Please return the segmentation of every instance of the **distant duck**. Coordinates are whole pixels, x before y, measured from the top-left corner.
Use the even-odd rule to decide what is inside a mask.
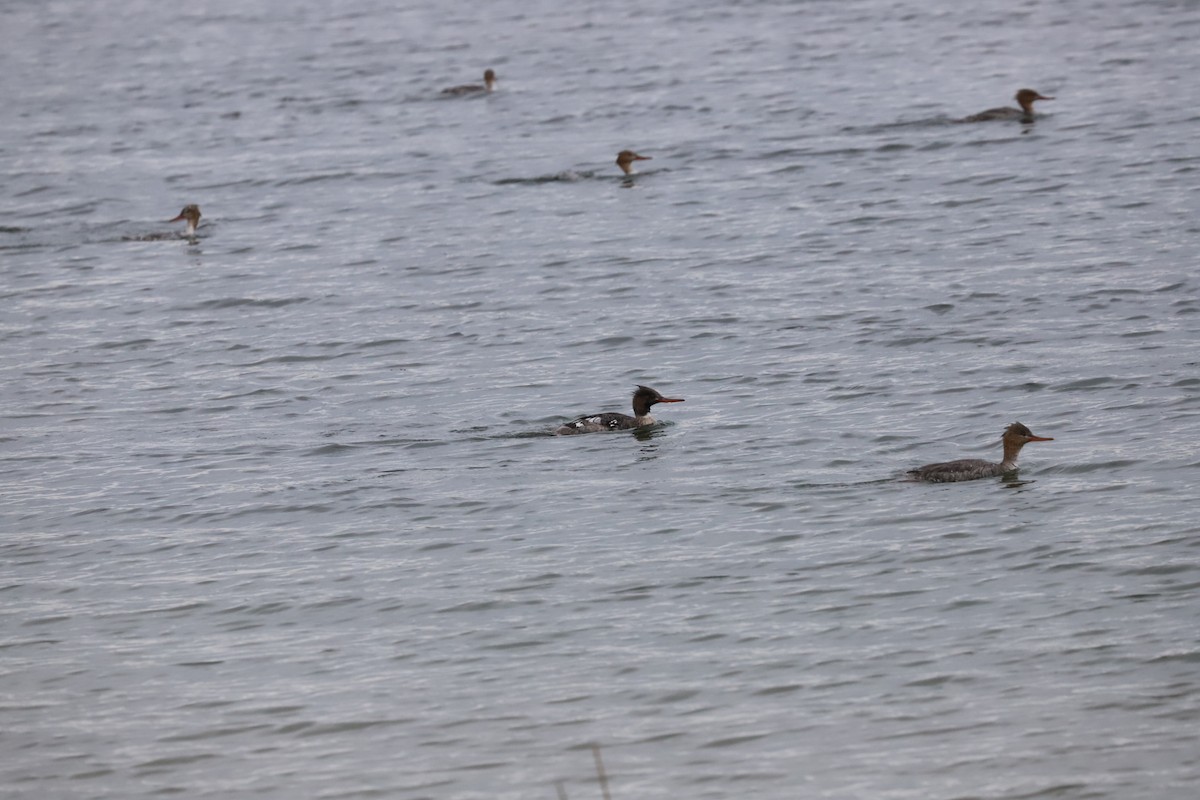
[[[633,151],[629,150],[622,150],[617,156],[616,163],[625,175],[632,175],[636,173],[632,162],[643,160],[651,160],[651,157],[640,155]]]
[[[996,120],[1019,120],[1027,122],[1032,122],[1034,118],[1033,102],[1040,100],[1053,100],[1053,97],[1044,96],[1032,89],[1025,88],[1019,90],[1014,97],[1020,108],[1004,107],[994,108],[963,118],[958,122],[978,122]]]
[[[1003,450],[1003,459],[999,464],[981,459],[963,459],[947,462],[930,464],[907,471],[914,480],[932,482],[954,482],[999,476],[1017,471],[1017,459],[1020,451],[1026,443],[1040,441],[1052,441],[1052,437],[1042,437],[1034,435],[1029,428],[1017,421],[1007,427],[1002,436]]]
[[[197,226],[202,215],[199,206],[194,204],[189,204],[184,207],[178,216],[168,221],[172,223],[186,220],[187,224],[186,230],[184,234],[187,238],[195,238],[196,230]]]
[[[443,89],[441,93],[458,96],[479,93],[489,93],[495,90],[497,81],[496,76],[493,70],[490,68],[483,73],[484,84],[467,84],[450,87]]]
[[[632,397],[633,416],[615,412],[609,412],[582,416],[564,424],[555,430],[555,435],[564,435],[613,430],[627,430],[653,425],[657,421],[650,415],[650,408],[657,403],[667,403],[684,402],[683,398],[671,398],[665,397],[654,389],[646,386],[638,385]]]

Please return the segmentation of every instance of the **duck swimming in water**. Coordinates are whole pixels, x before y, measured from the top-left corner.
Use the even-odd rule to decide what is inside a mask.
[[[929,464],[907,471],[913,480],[932,482],[956,482],[991,477],[995,477],[1016,471],[1018,454],[1025,444],[1036,441],[1052,441],[1052,437],[1042,437],[1034,435],[1029,428],[1019,422],[1015,422],[1006,428],[1002,436],[1003,450],[1003,459],[999,464],[981,459],[962,459],[948,462]]]
[[[1033,102],[1040,100],[1053,100],[1053,97],[1044,96],[1032,89],[1025,88],[1019,90],[1014,97],[1020,108],[1002,107],[990,109],[964,118],[958,122],[976,122],[996,120],[1013,120],[1018,119],[1025,122],[1032,122],[1034,118]]]
[[[442,94],[456,95],[464,95],[485,92],[489,93],[495,90],[497,80],[494,71],[490,68],[485,70],[484,75],[484,84],[466,84],[446,88],[442,90]]]
[[[638,385],[632,397],[633,416],[615,412],[607,412],[598,414],[581,416],[559,427],[553,432],[557,435],[564,435],[612,430],[623,430],[639,428],[655,424],[656,420],[650,415],[650,407],[658,403],[668,403],[683,402],[684,398],[671,398],[665,397],[654,389],[646,386]]]
[[[182,221],[187,221],[187,227],[184,235],[189,238],[195,238],[196,230],[197,226],[202,215],[198,205],[190,204],[183,208],[178,216],[167,221],[171,223]]]
[[[651,160],[652,157],[642,156],[631,150],[622,150],[617,156],[616,163],[625,175],[632,175],[637,173],[633,167],[633,162],[641,160]]]

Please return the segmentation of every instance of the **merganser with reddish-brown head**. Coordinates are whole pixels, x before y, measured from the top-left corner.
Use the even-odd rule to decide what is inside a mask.
[[[909,470],[907,474],[914,480],[932,482],[954,482],[999,476],[1017,471],[1017,459],[1020,451],[1026,443],[1040,441],[1053,441],[1052,437],[1042,437],[1034,435],[1029,428],[1018,421],[1007,427],[1002,436],[1003,450],[1003,459],[999,464],[981,459],[963,459],[947,462],[930,464]]]
[[[484,81],[483,85],[475,84],[467,84],[450,87],[442,90],[442,94],[457,95],[465,95],[479,93],[489,93],[494,91],[497,83],[495,72],[490,68],[485,70],[483,75]]]
[[[651,157],[640,155],[631,150],[622,150],[617,156],[616,163],[625,175],[630,175],[637,174],[633,166],[633,162],[643,160],[651,160]]]
[[[167,221],[171,223],[182,221],[187,221],[187,227],[184,235],[189,238],[194,238],[199,221],[202,215],[199,206],[194,204],[189,204],[183,208],[178,216]]]
[[[1054,100],[1054,97],[1044,96],[1032,89],[1025,88],[1019,90],[1014,97],[1020,108],[1003,107],[990,109],[961,119],[960,122],[978,122],[996,120],[1020,120],[1026,122],[1032,122],[1035,115],[1033,108],[1033,102],[1040,100]]]
[[[564,435],[613,430],[625,430],[645,427],[655,424],[656,420],[650,415],[650,408],[657,403],[670,403],[683,402],[684,398],[667,398],[651,387],[638,385],[632,397],[633,416],[615,412],[611,412],[582,416],[562,425],[555,430],[555,435]]]

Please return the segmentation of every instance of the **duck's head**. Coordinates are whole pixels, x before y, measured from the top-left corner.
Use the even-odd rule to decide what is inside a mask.
[[[1033,102],[1040,100],[1053,100],[1053,97],[1045,96],[1032,89],[1025,88],[1020,90],[1015,94],[1015,99],[1019,106],[1028,114],[1033,114]]]
[[[1023,445],[1029,442],[1040,441],[1053,441],[1053,437],[1041,437],[1034,434],[1023,424],[1019,422],[1014,422],[1005,429],[1002,439],[1006,444],[1016,444]]]
[[[494,90],[497,80],[494,70],[489,68],[484,71],[484,83],[486,88],[489,92]]]
[[[170,222],[187,221],[193,226],[197,224],[202,215],[198,205],[193,204],[189,204],[182,209],[178,216],[168,221]]]
[[[658,403],[668,403],[683,402],[684,398],[672,398],[666,397],[653,388],[642,385],[638,385],[632,397],[633,408],[636,416],[644,416],[649,413],[650,407]]]
[[[633,162],[641,160],[651,160],[652,157],[642,156],[631,150],[622,150],[617,156],[616,163],[626,175],[634,174]]]
[[[200,219],[202,215],[198,205],[193,204],[189,204],[182,209],[178,216],[168,221],[172,223],[180,221],[187,221],[187,235],[193,235]]]

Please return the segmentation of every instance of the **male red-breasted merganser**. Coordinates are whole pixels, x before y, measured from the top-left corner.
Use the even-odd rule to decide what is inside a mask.
[[[168,221],[170,223],[187,220],[187,227],[185,233],[186,238],[195,238],[196,229],[201,216],[201,212],[197,204],[189,204],[183,208],[178,216]]]
[[[995,120],[1006,120],[1019,119],[1030,123],[1034,117],[1033,102],[1040,100],[1053,100],[1053,97],[1044,96],[1034,90],[1026,88],[1019,90],[1014,97],[1020,108],[1003,107],[990,109],[964,118],[959,122],[977,122]]]
[[[616,164],[623,171],[625,175],[631,175],[636,173],[632,162],[642,160],[651,160],[652,157],[642,156],[630,150],[623,150],[617,155]]]
[[[657,421],[650,415],[650,409],[653,404],[683,402],[683,398],[666,398],[653,388],[639,385],[632,396],[633,416],[612,412],[583,416],[564,424],[555,430],[555,435],[562,435],[591,432],[632,429],[653,425]]]
[[[1019,422],[1015,422],[1007,427],[1002,436],[1003,450],[1003,460],[999,464],[980,459],[964,459],[941,463],[928,464],[908,471],[909,475],[915,480],[934,482],[954,482],[998,476],[1016,471],[1018,454],[1026,443],[1038,441],[1053,441],[1052,437],[1042,437],[1034,435],[1027,427]]]
[[[442,94],[461,95],[494,91],[496,84],[496,77],[494,71],[490,68],[485,70],[484,75],[484,84],[467,84],[450,87],[442,90]]]

